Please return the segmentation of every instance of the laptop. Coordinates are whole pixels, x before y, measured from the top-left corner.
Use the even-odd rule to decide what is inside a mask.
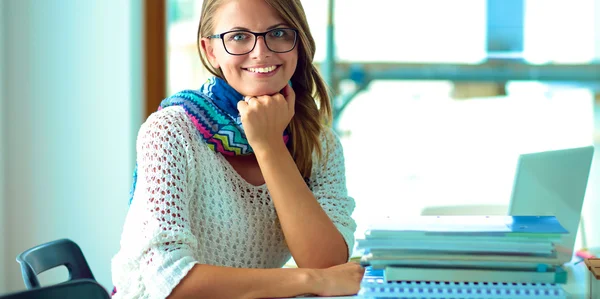
[[[558,262],[565,263],[569,262],[572,258],[584,200],[594,152],[594,146],[581,147],[524,154],[519,156],[508,213],[513,216],[527,216],[531,215],[546,216],[556,216],[561,225],[570,232],[560,244],[556,244],[558,255]]]

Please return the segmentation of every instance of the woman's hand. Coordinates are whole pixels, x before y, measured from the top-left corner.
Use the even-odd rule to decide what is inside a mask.
[[[283,132],[290,122],[294,114],[295,100],[295,94],[292,88],[287,83],[281,92],[270,96],[266,96],[250,97],[243,101],[238,102],[237,107],[240,113],[243,128],[249,143],[255,152],[268,149],[273,146],[283,142]]]
[[[343,264],[324,269],[316,269],[314,287],[315,285],[315,294],[319,296],[334,296],[353,295],[358,293],[360,289],[360,285],[365,271],[361,265],[355,262],[350,262]]]

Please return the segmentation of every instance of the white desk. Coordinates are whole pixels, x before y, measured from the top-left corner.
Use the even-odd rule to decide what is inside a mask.
[[[568,293],[568,299],[589,299],[589,277],[587,268],[583,262],[576,264],[573,262],[569,262],[571,263],[564,265],[568,273],[567,284],[563,285],[563,289]],[[356,295],[354,296],[330,297],[300,297],[303,298],[309,298],[332,299],[352,298],[355,299],[364,299],[365,297]]]

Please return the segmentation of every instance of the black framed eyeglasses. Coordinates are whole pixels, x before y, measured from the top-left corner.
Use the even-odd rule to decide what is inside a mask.
[[[275,28],[265,32],[253,32],[245,30],[234,30],[215,35],[207,36],[207,38],[212,39],[218,38],[222,40],[226,52],[232,55],[244,55],[253,51],[256,45],[257,40],[259,36],[262,36],[268,49],[273,52],[278,53],[284,53],[292,51],[295,47],[297,42],[297,30],[290,28]]]

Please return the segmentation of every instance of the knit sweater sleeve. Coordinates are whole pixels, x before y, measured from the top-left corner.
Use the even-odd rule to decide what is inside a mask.
[[[322,159],[313,164],[312,177],[311,175],[310,185],[314,195],[323,209],[330,218],[343,237],[348,247],[349,258],[352,253],[354,245],[354,235],[356,228],[356,224],[351,215],[355,207],[355,202],[353,198],[348,195],[346,184],[345,165],[343,150],[340,140],[331,129],[326,129],[321,136],[323,155]]]
[[[138,163],[138,183],[131,207],[134,221],[139,235],[131,236],[130,245],[138,248],[140,253],[139,266],[141,281],[147,295],[158,298],[166,298],[197,262],[197,257],[193,256],[197,250],[198,242],[192,231],[190,218],[194,216],[191,208],[192,188],[191,183],[195,180],[195,170],[190,146],[194,132],[183,112],[172,108],[166,108],[152,115],[141,128],[137,141]]]

